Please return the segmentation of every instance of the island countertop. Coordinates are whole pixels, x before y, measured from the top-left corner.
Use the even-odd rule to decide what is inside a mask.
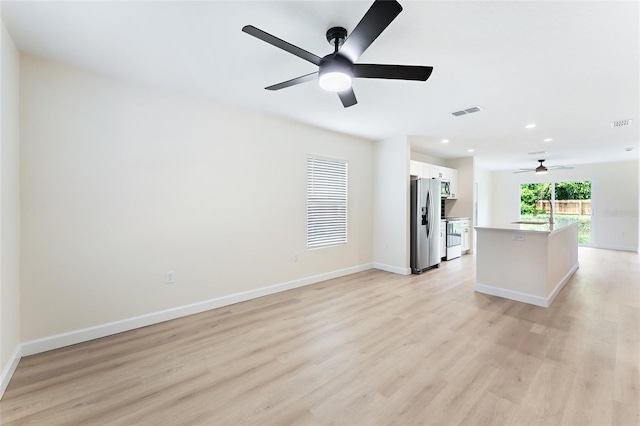
[[[520,222],[504,223],[500,224],[483,226],[475,226],[474,229],[479,230],[486,230],[508,232],[514,232],[535,233],[551,235],[568,228],[568,227],[575,226],[577,227],[578,223],[574,222],[561,221],[554,223],[550,223],[546,221],[534,222],[536,221],[524,221]]]

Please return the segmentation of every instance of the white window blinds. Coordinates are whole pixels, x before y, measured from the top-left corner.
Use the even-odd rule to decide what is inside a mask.
[[[316,248],[347,243],[347,174],[348,164],[344,161],[313,157],[307,157],[307,248]]]

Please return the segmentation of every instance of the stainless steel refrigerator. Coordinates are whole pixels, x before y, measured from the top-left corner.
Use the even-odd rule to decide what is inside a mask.
[[[440,192],[441,190],[440,179],[430,179],[418,178],[411,181],[411,227],[410,244],[411,248],[410,263],[412,273],[419,274],[430,268],[439,266],[441,259],[439,236],[441,200]]]

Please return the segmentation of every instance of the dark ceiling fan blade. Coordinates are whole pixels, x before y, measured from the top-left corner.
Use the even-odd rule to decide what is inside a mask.
[[[390,79],[426,81],[433,71],[433,67],[419,66],[395,65],[360,64],[355,64],[353,67],[353,76],[360,78],[371,78]]]
[[[267,90],[271,90],[273,91],[282,89],[303,83],[316,79],[317,79],[318,72],[314,72],[309,74],[298,77],[287,81],[270,86],[265,88]]]
[[[278,38],[255,27],[250,25],[242,27],[242,31],[283,50],[319,66],[320,64],[321,58],[307,51]]]
[[[347,58],[354,64],[361,55],[396,17],[402,11],[402,7],[396,0],[376,0],[345,41],[342,47],[340,48],[339,53]]]
[[[353,88],[349,88],[349,89],[342,92],[338,92],[338,95],[343,104],[343,106],[346,108],[354,105],[358,103],[357,102]]]

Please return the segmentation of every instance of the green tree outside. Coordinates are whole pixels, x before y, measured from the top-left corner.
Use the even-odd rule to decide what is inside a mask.
[[[548,220],[550,215],[543,210],[536,209],[536,201],[543,200],[551,201],[551,183],[531,183],[531,184],[521,184],[521,220]],[[591,181],[584,182],[560,182],[555,184],[555,200],[591,200]],[[592,218],[588,215],[561,215],[561,217],[556,217],[556,223],[567,221],[570,222],[578,221],[578,239],[580,244],[589,244],[591,233],[590,227]]]

